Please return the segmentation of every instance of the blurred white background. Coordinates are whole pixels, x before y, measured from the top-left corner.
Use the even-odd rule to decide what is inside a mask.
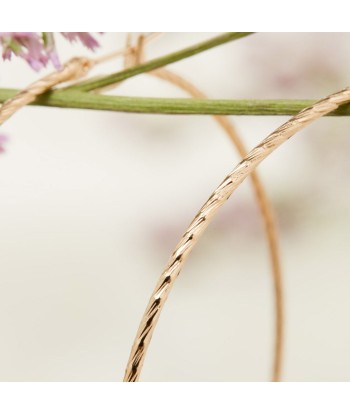
[[[208,196],[240,159],[229,140],[209,116],[142,115],[67,109],[28,107],[18,113],[0,129],[11,137],[5,153],[0,155],[0,381],[121,381],[139,322],[152,290],[168,258],[186,227]],[[328,117],[317,122],[276,151],[258,168],[274,206],[279,226],[286,295],[286,344],[283,375],[284,381],[350,381],[350,339],[349,326],[350,304],[349,214],[350,196],[348,190],[350,138],[348,117]],[[262,226],[248,180],[238,190],[220,212],[195,249],[169,298],[152,340],[141,381],[264,381],[270,378],[273,341],[273,303],[270,267]],[[170,66],[173,70],[192,81],[212,98],[317,99],[348,85],[350,69],[349,33],[261,33],[216,48]],[[125,82],[111,93],[138,96],[181,97],[186,96],[175,87],[146,74]],[[251,149],[287,117],[231,117],[247,146]],[[147,57],[152,58],[214,36],[209,33],[168,33],[147,46]],[[11,63],[0,63],[0,83],[2,88],[24,86],[38,77],[24,62],[15,60]],[[100,37],[101,54],[121,48],[125,43],[125,34],[109,33]],[[58,47],[62,59],[89,54],[83,47],[60,41]],[[114,61],[94,70],[94,75],[121,69],[122,61]]]

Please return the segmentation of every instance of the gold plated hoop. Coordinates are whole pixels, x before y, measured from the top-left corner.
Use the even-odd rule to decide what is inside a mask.
[[[125,372],[124,381],[129,382],[138,381],[150,342],[161,312],[173,285],[180,273],[186,259],[200,237],[218,210],[227,200],[248,175],[272,152],[296,133],[317,119],[335,110],[342,105],[350,102],[350,88],[348,87],[325,98],[305,109],[275,130],[257,146],[251,150],[248,154],[219,185],[199,211],[183,235],[170,258],[165,269],[161,275],[152,294],[137,333],[130,355]]]

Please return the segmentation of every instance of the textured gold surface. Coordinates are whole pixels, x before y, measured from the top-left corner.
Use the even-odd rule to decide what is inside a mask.
[[[139,379],[147,350],[162,309],[173,285],[180,273],[187,257],[219,208],[223,205],[233,192],[243,181],[270,153],[296,133],[312,122],[342,105],[350,101],[350,88],[346,88],[321,100],[300,112],[278,128],[252,150],[248,154],[220,184],[202,207],[180,240],[169,260],[155,287],[139,327],[126,368],[124,381],[133,382]]]
[[[263,185],[257,172],[253,171],[250,176],[254,190],[258,206],[263,220],[269,251],[272,269],[272,274],[274,291],[275,313],[275,330],[274,349],[272,373],[272,381],[280,381],[281,377],[284,337],[284,313],[283,286],[280,256],[278,246],[278,235],[277,228],[273,214],[273,209]],[[176,85],[190,94],[194,98],[207,99],[206,95],[185,79],[166,69],[162,68],[149,73]],[[226,132],[242,159],[247,153],[246,149],[242,141],[228,117],[218,115],[214,115],[213,118],[222,128]]]
[[[39,96],[47,91],[54,86],[67,81],[80,78],[85,75],[95,62],[87,58],[73,58],[64,65],[61,71],[54,72],[36,81],[8,100],[0,107],[0,125],[10,118],[15,112],[24,106],[34,101]]]

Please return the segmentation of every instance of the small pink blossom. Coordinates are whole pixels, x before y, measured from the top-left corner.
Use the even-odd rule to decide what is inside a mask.
[[[51,32],[44,32],[43,35],[43,39],[46,52],[49,59],[53,64],[56,69],[60,69],[61,65],[57,52],[56,53],[54,34]]]
[[[91,36],[88,32],[61,32],[62,35],[67,39],[72,42],[74,42],[80,40],[83,45],[92,50],[95,50],[98,46],[99,48],[99,44],[95,39],[95,38]]]
[[[3,60],[11,60],[13,54],[21,57],[26,60],[33,69],[37,71],[46,66],[49,59],[45,52],[41,37],[37,33],[31,32],[0,32],[0,39],[3,49]]]
[[[4,60],[11,60],[13,54],[26,60],[29,65],[35,70],[38,71],[44,67],[50,62],[53,64],[56,69],[60,69],[61,65],[55,46],[54,32],[0,32],[0,44],[2,47],[2,56]],[[80,41],[89,49],[94,50],[100,45],[91,34],[87,32],[60,32],[64,37],[71,42]]]

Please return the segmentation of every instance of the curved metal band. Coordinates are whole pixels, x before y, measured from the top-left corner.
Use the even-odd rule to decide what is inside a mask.
[[[271,379],[276,382],[280,381],[281,377],[284,339],[284,317],[283,284],[281,265],[278,246],[278,234],[272,207],[264,187],[257,172],[253,171],[250,176],[258,207],[263,221],[269,252],[272,270],[272,275],[274,295],[275,323],[275,333],[273,355],[272,375]],[[150,74],[176,85],[188,93],[193,97],[204,99],[208,97],[204,94],[193,85],[183,78],[176,74],[166,69],[162,68],[152,72]],[[222,128],[226,132],[237,151],[242,159],[247,153],[246,148],[237,133],[233,125],[226,116],[214,115],[213,118]]]
[[[131,352],[126,369],[124,381],[133,382],[138,380],[149,344],[161,312],[173,285],[180,273],[187,257],[219,208],[226,202],[233,192],[254,169],[272,152],[296,133],[312,122],[326,114],[335,110],[340,106],[350,101],[350,88],[346,88],[321,100],[300,112],[278,128],[252,150],[248,154],[220,184],[202,207],[182,237],[175,249],[152,294],[143,319],[140,324]]]

